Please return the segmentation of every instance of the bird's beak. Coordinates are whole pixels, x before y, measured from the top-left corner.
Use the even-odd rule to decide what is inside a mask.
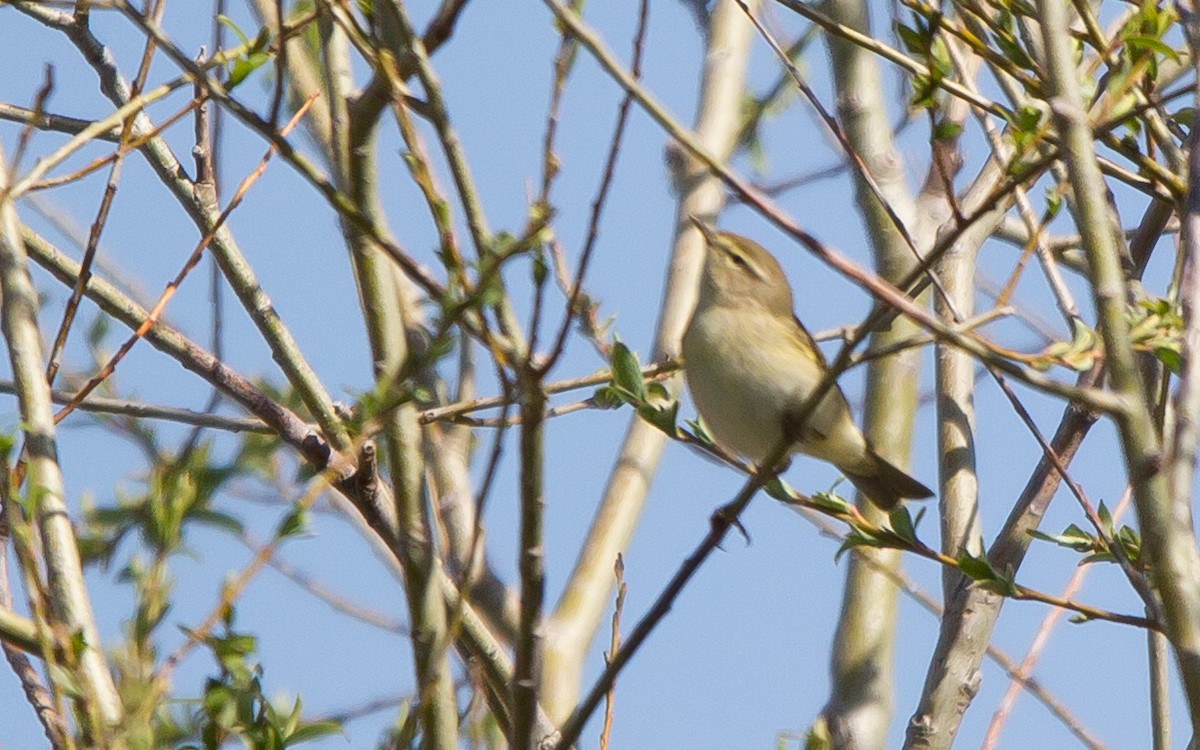
[[[709,224],[695,215],[689,213],[688,218],[693,225],[699,230],[707,242],[711,243],[715,240],[716,236],[715,232]]]

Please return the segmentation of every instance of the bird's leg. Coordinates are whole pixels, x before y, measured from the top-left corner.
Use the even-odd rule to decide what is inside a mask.
[[[826,435],[812,428],[809,423],[813,420],[807,417],[801,421],[796,413],[785,413],[783,420],[783,434],[796,444],[811,442],[819,442],[825,439]]]

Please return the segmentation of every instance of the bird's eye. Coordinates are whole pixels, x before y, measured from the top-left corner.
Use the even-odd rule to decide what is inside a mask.
[[[741,268],[747,268],[748,266],[746,259],[738,253],[729,253],[729,257],[735,265]]]

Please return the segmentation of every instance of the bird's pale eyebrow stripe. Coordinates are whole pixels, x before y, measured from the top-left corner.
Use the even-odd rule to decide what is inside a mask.
[[[751,257],[726,240],[721,243],[721,249],[733,259],[742,261],[741,265],[757,278],[761,280],[765,278],[761,270]]]

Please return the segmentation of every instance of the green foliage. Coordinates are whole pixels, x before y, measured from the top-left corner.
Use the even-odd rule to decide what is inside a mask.
[[[688,428],[702,445],[707,446],[715,446],[715,440],[709,432],[706,427],[698,418],[694,420],[686,420],[685,423]]]
[[[199,523],[237,533],[241,531],[241,522],[236,518],[211,506],[214,496],[236,472],[236,464],[215,464],[210,457],[210,441],[203,441],[179,461],[165,456],[151,467],[143,493],[128,495],[118,492],[116,506],[88,509],[78,536],[80,553],[85,563],[109,564],[122,540],[131,532],[137,532],[142,540],[157,556],[164,557],[179,551],[183,542],[185,527],[191,523]]]
[[[278,525],[275,534],[276,539],[281,540],[307,533],[309,521],[309,513],[307,508],[298,506],[285,515]]]
[[[852,527],[846,535],[834,556],[835,561],[840,560],[843,555],[853,549],[861,547],[874,548],[887,548],[891,547],[884,538],[870,530],[857,527]]]
[[[963,128],[959,123],[944,119],[939,119],[934,126],[932,135],[935,140],[948,140],[956,137],[961,134]]]
[[[851,504],[840,496],[830,492],[817,492],[810,498],[810,502],[819,509],[824,510],[837,515],[850,513]]]
[[[544,248],[539,246],[533,255],[532,276],[534,283],[537,287],[542,287],[547,279],[549,274],[549,265]]]
[[[1074,524],[1069,524],[1061,534],[1049,534],[1035,530],[1028,532],[1033,537],[1086,555],[1080,561],[1080,565],[1098,562],[1116,562],[1117,558],[1112,548],[1106,539],[1117,545],[1126,558],[1136,567],[1141,566],[1141,542],[1140,535],[1134,528],[1124,525],[1117,529],[1108,507],[1102,501],[1097,509],[1100,526],[1104,533],[1103,537],[1092,533]]]
[[[1130,340],[1135,349],[1150,353],[1173,373],[1178,374],[1182,365],[1182,320],[1176,307],[1165,299],[1148,299],[1130,307],[1127,314]],[[1076,319],[1071,342],[1055,342],[1030,360],[1031,366],[1044,371],[1056,365],[1080,371],[1090,370],[1103,351],[1103,343],[1096,331]]]
[[[1002,9],[992,20],[989,31],[995,49],[1009,62],[1017,68],[1030,71],[1035,71],[1036,67],[1031,57],[1025,50],[1022,44],[1020,35],[1017,31],[1014,14],[1010,10]]]
[[[898,538],[913,546],[920,544],[916,534],[916,529],[924,515],[924,507],[919,512],[917,518],[913,519],[907,506],[901,502],[889,514],[889,522],[892,530]]]
[[[1008,113],[1008,127],[1005,132],[1007,137],[1014,146],[1014,160],[1007,165],[1007,170],[1010,175],[1018,172],[1025,167],[1020,158],[1040,139],[1043,128],[1043,117],[1044,113],[1041,108],[1026,104]]]
[[[1130,338],[1136,349],[1149,352],[1174,374],[1179,374],[1182,364],[1182,342],[1183,322],[1177,307],[1165,299],[1149,299],[1140,302],[1129,310]]]
[[[639,405],[645,402],[647,396],[647,392],[637,356],[622,342],[618,341],[613,345],[610,364],[612,373],[612,386],[625,403]]]
[[[835,555],[835,561],[851,549],[858,547],[883,548],[909,550],[926,546],[917,537],[916,528],[923,516],[923,512],[914,520],[906,506],[901,504],[889,513],[889,525],[877,527],[866,527],[852,523],[851,528]],[[849,503],[839,497],[818,494],[814,500],[820,499],[821,506],[835,513],[848,513],[850,509]]]
[[[924,63],[929,72],[928,75],[913,75],[910,80],[912,91],[910,106],[916,109],[929,109],[937,107],[944,96],[941,87],[942,82],[952,74],[953,66],[944,42],[938,34],[942,16],[937,12],[931,12],[928,17],[913,13],[911,26],[898,23],[896,29],[898,39],[907,51]]]
[[[216,19],[232,31],[239,39],[241,46],[237,56],[228,68],[228,77],[225,85],[228,90],[232,90],[241,83],[258,68],[270,61],[271,55],[269,50],[271,37],[269,29],[265,27],[260,30],[253,41],[249,40],[245,33],[227,16],[221,15]]]
[[[1102,343],[1096,332],[1079,320],[1075,318],[1072,342],[1057,342],[1051,345],[1031,361],[1032,366],[1043,371],[1056,364],[1082,372],[1092,368],[1098,355],[1102,352]]]
[[[678,437],[677,425],[679,402],[672,398],[664,386],[657,382],[646,382],[637,356],[623,342],[617,341],[612,348],[610,362],[612,379],[610,383],[597,389],[592,398],[594,403],[602,408],[615,408],[624,404],[632,405],[642,419],[671,437]]]
[[[1001,573],[994,568],[986,556],[974,556],[964,548],[956,558],[956,566],[959,571],[976,582],[981,586],[1003,596],[1013,596],[1019,593],[1018,589],[1010,576]]]
[[[233,631],[231,609],[225,621],[225,632],[220,635],[210,635],[201,639],[219,665],[219,674],[206,680],[204,693],[198,708],[199,744],[182,744],[181,750],[216,750],[232,739],[239,739],[248,750],[280,750],[341,732],[341,725],[331,721],[307,722],[302,719],[302,700],[298,697],[288,706],[272,703],[263,692],[263,667],[251,659],[258,643],[255,635]]]
[[[762,487],[763,491],[774,499],[787,503],[793,503],[797,501],[799,497],[795,490],[784,480],[779,476],[775,476]]]
[[[1160,60],[1166,59],[1175,64],[1181,64],[1181,55],[1163,38],[1175,26],[1178,16],[1172,4],[1141,3],[1137,12],[1130,17],[1119,33],[1117,38],[1123,45],[1121,52],[1121,72],[1127,75],[1142,74],[1151,81],[1157,79]],[[1116,90],[1121,91],[1122,80],[1114,83]]]

